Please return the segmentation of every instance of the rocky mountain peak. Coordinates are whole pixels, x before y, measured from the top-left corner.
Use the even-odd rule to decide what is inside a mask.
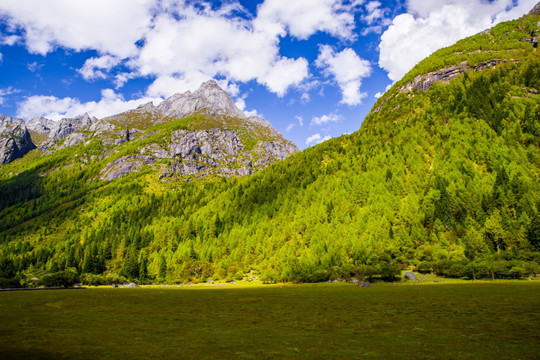
[[[32,141],[30,134],[23,120],[0,115],[0,163],[7,163],[23,156],[29,151],[36,148],[36,147]]]
[[[209,80],[201,85],[200,88],[193,92],[189,91],[179,94],[175,94],[161,103],[156,109],[160,111],[163,115],[172,117],[181,118],[197,113],[201,113],[219,116],[228,116],[237,118],[246,119],[246,115],[235,105],[234,101],[228,93],[221,89],[217,83],[213,80]]]

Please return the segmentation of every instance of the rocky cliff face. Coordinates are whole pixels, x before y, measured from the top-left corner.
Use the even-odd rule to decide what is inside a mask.
[[[32,141],[30,134],[23,120],[19,119],[15,119],[1,115],[0,116],[0,163],[8,163],[23,156],[28,152],[36,148],[36,147]]]
[[[459,75],[471,70],[477,70],[482,71],[489,68],[493,68],[500,63],[507,63],[509,60],[493,59],[488,61],[483,62],[470,66],[469,67],[466,61],[454,66],[446,67],[440,70],[417,76],[411,83],[408,83],[401,87],[400,92],[408,92],[414,89],[421,91],[428,91],[431,86],[436,82],[447,83],[452,79]],[[515,62],[515,60],[510,60]]]

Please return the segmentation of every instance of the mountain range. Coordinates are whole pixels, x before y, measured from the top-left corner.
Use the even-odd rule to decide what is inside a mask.
[[[27,121],[2,117],[2,166],[0,170],[0,274],[4,284],[30,284],[32,278],[68,274],[94,284],[137,280],[143,282],[193,282],[259,278],[265,281],[322,281],[354,277],[393,280],[403,269],[460,278],[517,278],[540,274],[540,56],[537,50],[540,16],[537,9],[515,21],[506,22],[440,50],[418,64],[379,99],[356,133],[335,138],[300,152],[263,119],[246,117],[213,81],[204,83],[198,91],[175,95],[156,106],[150,103],[130,111],[98,120],[87,115],[55,122],[41,118]]]

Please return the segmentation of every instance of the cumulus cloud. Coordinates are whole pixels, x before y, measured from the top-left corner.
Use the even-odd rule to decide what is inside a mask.
[[[308,62],[303,58],[293,59],[280,56],[277,34],[257,30],[250,21],[239,17],[223,16],[223,11],[201,11],[193,7],[184,7],[177,14],[165,13],[155,18],[152,30],[147,33],[144,45],[134,62],[142,75],[152,75],[158,77],[149,89],[149,94],[169,95],[182,89],[193,89],[199,86],[202,80],[219,76],[224,76],[231,80],[243,82],[255,80],[279,96],[283,96],[289,87],[300,83],[308,76]],[[171,92],[173,82],[177,87]]]
[[[11,28],[23,30],[24,43],[30,52],[44,55],[51,51],[57,46],[61,46],[77,50],[94,49],[100,52],[113,54],[123,58],[135,55],[137,48],[135,44],[142,36],[145,30],[150,24],[154,0],[104,0],[82,1],[63,0],[35,1],[3,0],[0,5],[0,11],[6,19]]]
[[[89,80],[100,79],[104,79],[107,77],[104,72],[108,72],[122,61],[118,58],[110,55],[105,55],[100,57],[93,57],[86,60],[82,68],[78,70],[84,79]],[[120,83],[125,80],[121,79]]]
[[[352,106],[360,104],[362,99],[367,94],[359,92],[362,83],[362,79],[371,75],[371,66],[368,61],[360,58],[352,49],[348,48],[340,52],[335,52],[331,46],[323,44],[320,48],[320,53],[315,63],[318,67],[323,69],[326,75],[334,78],[341,90],[342,94],[342,103]]]
[[[329,135],[327,135],[323,137],[318,133],[312,135],[306,139],[306,145],[309,146],[315,145],[330,139],[332,137]]]
[[[304,122],[303,117],[301,116],[295,116],[295,118],[298,122],[300,126],[303,126]]]
[[[359,10],[360,1],[346,2],[339,0],[267,0],[258,7],[258,14],[255,24],[257,28],[283,35],[287,32],[292,36],[301,39],[306,39],[318,31],[326,32],[335,36],[345,39],[352,39],[354,36],[354,13]]]
[[[381,36],[379,66],[386,70],[390,79],[396,82],[421,60],[440,48],[451,45],[460,39],[477,33],[493,26],[499,22],[518,17],[527,12],[536,4],[537,0],[520,0],[517,6],[514,0],[496,0],[491,2],[480,0],[443,0],[439,1],[423,0],[409,0],[407,4],[408,13],[402,14],[394,18],[392,24]]]
[[[18,107],[17,116],[27,120],[39,116],[43,116],[50,119],[57,120],[67,117],[74,117],[86,113],[100,118],[132,109],[142,104],[152,101],[157,104],[162,100],[159,98],[150,98],[148,97],[125,101],[121,95],[116,93],[111,89],[103,89],[100,101],[93,101],[81,103],[79,99],[70,97],[60,98],[53,96],[32,96],[25,99]]]
[[[309,124],[314,125],[320,125],[328,123],[335,122],[333,123],[340,121],[342,118],[342,116],[334,113],[331,113],[326,115],[326,114],[319,117],[313,117],[311,123]]]

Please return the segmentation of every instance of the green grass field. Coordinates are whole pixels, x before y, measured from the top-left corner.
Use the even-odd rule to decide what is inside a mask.
[[[165,359],[413,359],[538,359],[540,355],[540,282],[513,281],[509,282],[424,285],[380,285],[364,288],[342,284],[329,284],[232,288],[158,288],[61,290],[0,292],[0,359]]]

